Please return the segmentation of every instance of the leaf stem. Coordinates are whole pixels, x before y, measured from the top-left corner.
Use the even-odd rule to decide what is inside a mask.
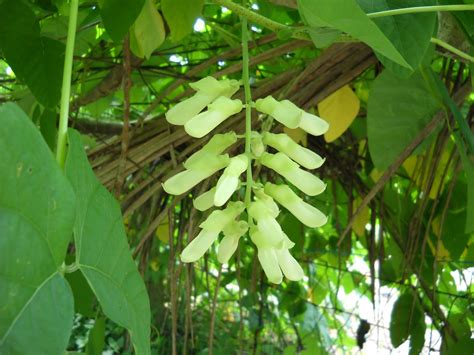
[[[241,16],[242,32],[242,78],[245,96],[245,153],[249,160],[247,169],[246,178],[245,205],[248,207],[251,201],[251,192],[253,179],[252,170],[251,143],[251,133],[252,128],[251,115],[252,103],[249,73],[249,60],[248,37],[248,28],[247,19],[245,16]]]
[[[464,52],[449,44],[438,38],[433,37],[430,41],[432,43],[437,45],[455,54],[461,58],[468,60],[466,61],[474,62],[474,56],[470,56],[470,55]]]
[[[439,5],[429,6],[409,7],[370,13],[366,14],[370,18],[377,18],[389,16],[418,13],[434,12],[443,11],[470,11],[474,10],[474,4],[459,4],[457,5]]]
[[[70,8],[67,39],[63,73],[63,77],[61,94],[60,111],[57,146],[56,159],[60,167],[64,167],[66,152],[66,144],[68,124],[69,108],[71,85],[71,80],[73,60],[74,44],[77,24],[78,6],[78,0],[71,0],[70,4]]]

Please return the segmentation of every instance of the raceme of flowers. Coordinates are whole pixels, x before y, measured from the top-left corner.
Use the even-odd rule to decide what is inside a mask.
[[[297,281],[304,277],[303,269],[289,252],[294,244],[284,232],[277,220],[281,206],[286,209],[304,224],[312,228],[326,224],[327,218],[321,211],[307,203],[286,184],[252,182],[253,199],[246,205],[243,201],[231,200],[234,194],[241,186],[241,175],[254,160],[279,174],[307,196],[314,196],[323,192],[326,186],[320,179],[303,168],[311,170],[320,167],[325,160],[314,152],[298,144],[285,134],[251,132],[251,153],[231,157],[224,152],[240,138],[233,131],[214,135],[203,147],[184,162],[184,170],[165,181],[163,187],[166,192],[173,195],[183,194],[217,172],[223,170],[216,185],[193,200],[194,207],[201,212],[215,208],[200,225],[201,231],[184,249],[181,255],[182,262],[193,262],[200,259],[222,233],[218,248],[218,261],[226,264],[236,250],[240,239],[247,233],[258,250],[258,258],[263,269],[270,282],[280,283],[284,275],[287,279]],[[192,137],[201,138],[209,134],[219,125],[230,117],[240,112],[244,106],[240,100],[230,98],[238,91],[240,84],[237,80],[218,80],[212,77],[207,77],[189,85],[197,92],[193,96],[180,102],[166,113],[168,123],[184,126],[185,131]],[[288,100],[279,101],[270,96],[255,102],[256,110],[269,116],[289,128],[300,128],[312,135],[323,135],[328,129],[328,123],[317,116],[304,111]],[[247,222],[240,217],[246,209],[248,217]],[[266,146],[278,151],[274,154],[266,151]]]

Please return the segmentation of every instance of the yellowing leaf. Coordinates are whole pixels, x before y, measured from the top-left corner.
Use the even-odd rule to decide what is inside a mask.
[[[155,272],[158,271],[159,267],[158,263],[158,259],[156,257],[151,260],[149,265],[151,269]]]
[[[346,85],[330,95],[319,103],[318,106],[319,116],[329,123],[329,129],[324,135],[326,142],[331,142],[335,140],[343,134],[348,129],[360,110],[360,101],[359,99],[348,85]]]
[[[286,127],[284,127],[284,133],[288,135],[291,138],[297,143],[302,143],[300,144],[306,147],[307,145],[307,133],[303,130],[300,128],[293,129]]]
[[[355,218],[353,225],[352,223],[352,228],[356,235],[360,237],[364,235],[365,233],[365,227],[366,225],[369,221],[369,209],[366,205],[362,210]],[[353,201],[353,211],[355,212],[360,205],[362,201],[363,200],[359,197]]]
[[[165,30],[163,20],[160,14],[157,10],[152,0],[146,0],[144,5],[139,15],[131,28],[130,35],[130,48],[135,55],[141,58],[149,58],[154,50],[158,48],[165,40]]]
[[[156,237],[161,241],[165,243],[168,243],[169,239],[169,225],[168,221],[164,221],[163,223],[159,225],[155,232]]]
[[[370,175],[371,179],[376,183],[382,176],[384,172],[380,172],[378,169],[374,168],[371,172]]]

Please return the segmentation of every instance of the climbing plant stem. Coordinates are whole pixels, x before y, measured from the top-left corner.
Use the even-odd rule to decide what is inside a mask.
[[[409,7],[396,9],[377,12],[366,14],[370,18],[376,18],[390,16],[418,13],[433,12],[437,12],[466,11],[470,11],[474,10],[474,4],[459,4],[457,5],[437,5],[431,6]]]
[[[431,43],[433,43],[441,47],[466,60],[472,62],[474,62],[474,56],[471,56],[468,54],[445,42],[438,38],[431,38]]]
[[[245,152],[249,160],[247,171],[245,202],[246,206],[249,206],[251,199],[251,192],[253,179],[252,172],[251,147],[251,133],[252,128],[251,115],[252,103],[249,73],[249,61],[248,38],[248,26],[246,16],[241,16],[242,30],[242,78],[245,96]]]
[[[71,81],[74,46],[77,22],[78,6],[78,0],[71,0],[70,5],[69,21],[68,26],[68,31],[64,64],[62,87],[61,93],[60,112],[57,146],[56,160],[62,169],[64,166],[66,154],[66,144],[68,123]]]

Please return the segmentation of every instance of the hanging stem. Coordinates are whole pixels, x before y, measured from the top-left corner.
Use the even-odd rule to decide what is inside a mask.
[[[243,16],[241,17],[242,27],[242,77],[245,95],[245,154],[249,159],[249,163],[247,169],[247,175],[245,201],[246,206],[248,207],[251,201],[251,192],[253,180],[252,171],[251,146],[251,132],[252,128],[251,115],[252,104],[249,74],[249,61],[248,38],[248,31],[247,18]]]
[[[464,52],[449,44],[438,38],[434,37],[430,39],[431,43],[435,44],[441,47],[466,60],[472,62],[474,62],[474,56],[470,56],[470,55]]]
[[[443,11],[441,12],[462,11],[470,11],[474,10],[474,5],[470,4],[461,4],[457,5],[441,5],[429,6],[411,7],[389,10],[371,13],[366,14],[370,18],[376,18],[390,16],[418,13],[434,12]]]
[[[69,108],[71,85],[71,81],[74,46],[77,22],[78,8],[78,0],[71,0],[70,4],[70,8],[67,39],[63,73],[63,77],[61,94],[60,111],[56,158],[57,162],[62,169],[64,167],[66,152],[66,144],[68,124]]]

